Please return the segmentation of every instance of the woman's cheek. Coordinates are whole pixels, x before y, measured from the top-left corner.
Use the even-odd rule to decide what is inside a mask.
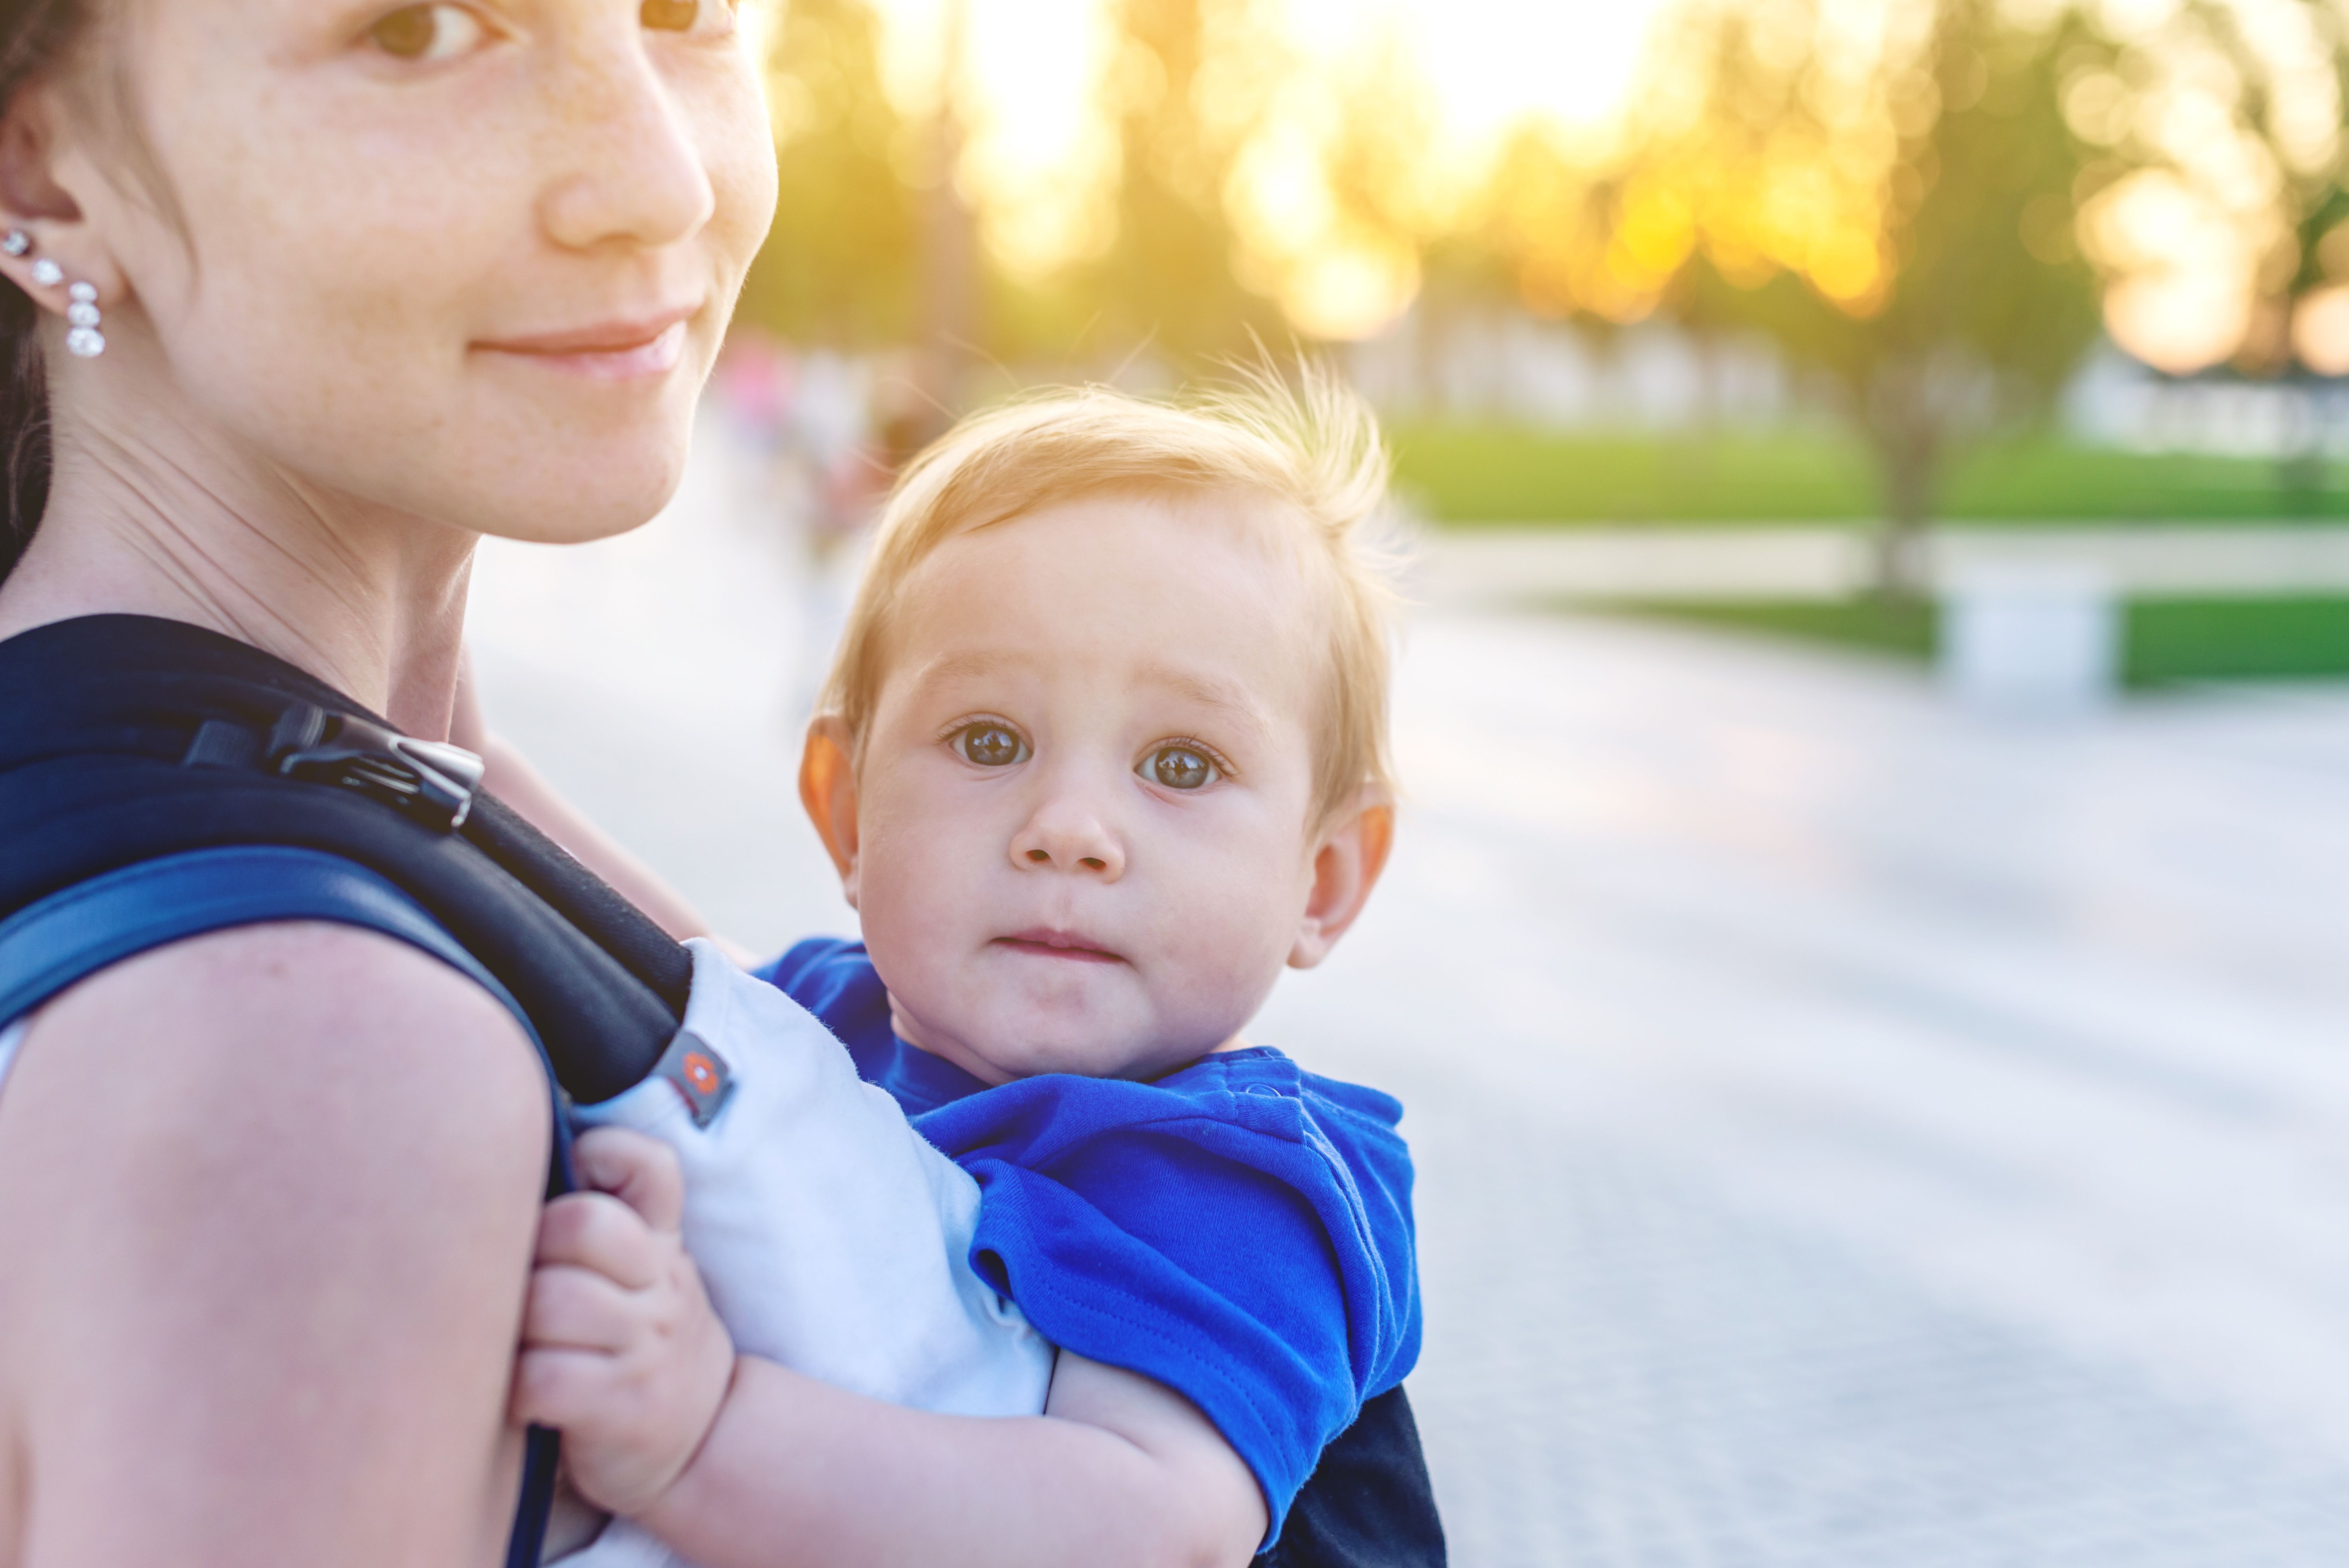
[[[777,215],[778,170],[765,101],[754,80],[745,77],[711,95],[712,108],[702,119],[698,138],[716,202],[715,225],[726,284],[738,288]]]

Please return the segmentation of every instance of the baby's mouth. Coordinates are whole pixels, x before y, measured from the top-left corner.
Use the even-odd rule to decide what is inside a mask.
[[[1118,964],[1125,962],[1120,955],[1076,934],[1048,928],[1035,928],[993,938],[993,945],[1048,958],[1086,963]]]

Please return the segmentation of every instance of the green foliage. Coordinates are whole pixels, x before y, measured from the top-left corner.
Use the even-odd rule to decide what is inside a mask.
[[[917,284],[919,197],[900,176],[893,160],[910,130],[881,88],[878,22],[865,0],[792,0],[775,44],[769,77],[778,121],[780,194],[776,223],[749,273],[739,316],[798,342],[858,347],[903,344],[914,331]]]
[[[1212,123],[1205,109],[1222,62],[1216,46],[1245,15],[1245,0],[1120,0],[1113,16],[1123,55],[1108,83],[1120,151],[1114,236],[1107,254],[1072,281],[1092,307],[1091,345],[1112,358],[1145,348],[1184,366],[1245,352],[1254,333],[1276,340],[1280,335],[1278,313],[1268,301],[1240,285],[1234,269],[1237,243],[1223,194],[1243,127]]]
[[[1398,486],[1432,517],[1449,522],[1677,522],[1868,521],[1878,514],[1869,456],[1857,438],[1819,430],[1681,437],[1584,436],[1509,428],[1423,425],[1394,428]],[[2271,521],[2304,516],[2349,518],[2349,467],[2333,465],[2314,497],[2289,488],[2286,476],[2270,460],[2185,454],[2137,454],[2025,437],[1972,447],[1952,460],[1944,490],[1944,513],[1971,522],[2052,523],[2140,521]]]
[[[1885,241],[1895,270],[1882,297],[1839,304],[1782,272],[1757,287],[1740,288],[1701,258],[1686,277],[1679,306],[1692,325],[1762,330],[1795,363],[1826,371],[1876,463],[1885,519],[1897,535],[1918,528],[1933,510],[1951,451],[1990,429],[2039,414],[2094,339],[2099,324],[2091,273],[2068,243],[2072,193],[2085,157],[2060,111],[2057,57],[2083,41],[2076,21],[2039,33],[2022,31],[2002,17],[1996,0],[1939,0],[1928,75],[1910,90],[1939,102],[1890,107],[1905,126],[1887,204]],[[1753,79],[1764,71],[1733,36],[1723,44],[1710,112],[1730,116],[1801,114],[1795,100]],[[1902,564],[1888,552],[1888,573],[1899,576]]]
[[[1845,519],[1869,515],[1874,506],[1864,454],[1854,443],[1816,436],[1724,436],[1709,439],[1573,436],[1506,428],[1456,426],[1404,426],[1391,430],[1399,490],[1433,517],[1448,521],[1695,521]]]
[[[2138,602],[2127,606],[2125,675],[2131,686],[2151,686],[2188,681],[2349,675],[2349,597],[2313,595],[2273,599],[2165,599]]]
[[[2126,687],[2146,689],[2198,682],[2349,676],[2349,596],[2312,595],[2293,597],[2160,598],[2132,601],[2123,607],[2121,676]],[[1729,601],[1657,603],[1620,606],[1634,613],[1710,627],[1844,648],[1918,662],[1930,660],[1937,644],[1939,614],[1934,604],[1918,601],[1862,600],[1826,602]]]
[[[1935,605],[1920,599],[1871,599],[1844,601],[1712,601],[1657,602],[1624,606],[1640,614],[1713,628],[1835,646],[1920,662],[1930,661],[1935,652],[1939,616]]]

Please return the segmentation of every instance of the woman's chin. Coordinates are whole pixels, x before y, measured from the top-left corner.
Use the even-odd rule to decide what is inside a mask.
[[[527,470],[509,472],[494,495],[477,496],[478,509],[468,521],[479,532],[523,542],[555,544],[588,542],[625,533],[650,521],[670,503],[683,480],[690,446],[686,430],[652,438],[642,426],[601,444],[564,444],[535,453]]]

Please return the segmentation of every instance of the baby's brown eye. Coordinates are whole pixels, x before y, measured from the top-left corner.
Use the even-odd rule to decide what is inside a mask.
[[[480,46],[486,33],[481,22],[462,6],[447,4],[421,4],[403,6],[381,16],[368,28],[368,40],[386,54],[401,60],[415,61],[450,58]]]
[[[644,26],[657,30],[690,31],[698,19],[700,8],[699,0],[643,0],[640,9],[640,20]]]
[[[1029,753],[1025,741],[1008,726],[993,721],[981,721],[966,726],[951,738],[950,744],[968,760],[980,766],[991,768],[1008,766],[1025,759]]]
[[[1144,758],[1135,771],[1164,787],[1180,790],[1198,789],[1217,775],[1216,766],[1200,751],[1186,746],[1171,745],[1159,748]]]

